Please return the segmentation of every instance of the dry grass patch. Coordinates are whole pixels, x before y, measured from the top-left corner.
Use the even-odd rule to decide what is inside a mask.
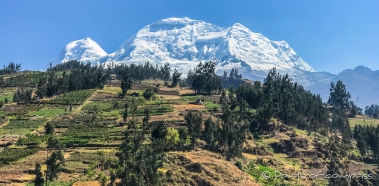
[[[261,185],[252,180],[252,179],[249,175],[241,170],[231,161],[226,161],[221,155],[208,151],[201,149],[188,152],[172,152],[168,154],[169,164],[165,164],[164,168],[167,179],[166,185],[229,185]]]

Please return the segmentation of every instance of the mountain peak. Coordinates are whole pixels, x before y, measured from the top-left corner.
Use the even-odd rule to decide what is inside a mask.
[[[373,71],[371,69],[362,65],[360,65],[356,67],[355,66],[354,71],[359,71],[357,70],[362,71]]]
[[[97,43],[87,36],[86,38],[81,39],[70,42],[65,46],[60,55],[57,59],[53,60],[53,64],[64,62],[71,60],[79,60],[83,62],[93,62],[94,59],[98,59],[100,58],[108,55]]]
[[[183,17],[179,18],[177,17],[174,17],[170,18],[162,19],[159,21],[157,22],[191,22],[196,20],[193,20],[187,17]]]
[[[112,62],[139,63],[146,61],[157,64],[162,64],[167,62],[175,68],[180,69],[185,74],[188,70],[193,68],[201,61],[207,61],[215,59],[219,61],[217,68],[218,71],[228,71],[236,67],[246,78],[253,77],[251,71],[259,71],[263,76],[275,66],[279,72],[293,74],[297,71],[313,71],[313,69],[294,52],[286,42],[282,41],[272,41],[259,33],[255,33],[241,24],[236,23],[230,27],[225,28],[199,20],[194,20],[187,17],[173,17],[160,20],[144,27],[138,31],[136,35],[126,41],[118,50],[111,54],[107,55],[97,44],[89,38],[82,40],[73,41],[67,45],[61,56],[61,60],[74,59],[85,61],[92,61],[92,63],[103,62],[107,63]]]

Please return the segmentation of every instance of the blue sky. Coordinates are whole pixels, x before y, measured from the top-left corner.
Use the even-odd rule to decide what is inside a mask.
[[[272,40],[286,40],[297,54],[301,57],[317,71],[326,71],[334,73],[338,73],[345,69],[363,65],[375,70],[379,70],[379,1],[353,0],[348,1],[334,0],[305,1],[301,0],[272,0],[268,1],[248,0],[229,1],[211,0],[204,1],[184,0],[169,0],[165,1],[155,0],[123,1],[78,0],[66,0],[62,1],[52,0],[29,1],[13,0],[2,0],[0,4],[0,67],[11,61],[22,64],[23,69],[39,69],[46,68],[51,60],[57,57],[62,49],[68,42],[86,37],[92,38],[108,53],[114,52],[123,42],[143,27],[161,19],[171,17],[187,17],[194,19],[203,20],[223,27],[227,27],[239,22],[254,32],[261,33]]]

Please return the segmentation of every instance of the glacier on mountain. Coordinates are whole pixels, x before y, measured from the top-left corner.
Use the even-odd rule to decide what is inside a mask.
[[[78,60],[84,62],[88,62],[92,63],[108,55],[96,42],[91,39],[87,37],[87,38],[82,39],[70,42],[64,48],[57,59],[55,59],[51,62],[54,64],[57,64],[69,61],[70,60]]]
[[[275,67],[279,72],[293,74],[299,71],[315,71],[304,61],[303,61],[285,41],[272,41],[261,34],[253,32],[239,23],[237,23],[230,27],[223,28],[210,23],[198,20],[193,20],[187,17],[182,18],[170,18],[161,20],[146,26],[137,32],[137,34],[129,39],[114,52],[108,55],[95,42],[88,38],[69,43],[56,61],[63,62],[72,59],[76,59],[84,62],[112,64],[113,63],[143,63],[148,61],[154,64],[162,65],[167,62],[172,66],[185,74],[191,69],[195,67],[201,61],[217,60],[217,71],[220,75],[224,70],[229,71],[233,68],[237,68],[242,73],[244,77],[253,79],[257,77],[250,72],[256,71],[260,79],[266,76],[268,71]]]
[[[367,83],[362,83],[355,78],[364,78],[363,82],[369,82],[377,85],[378,71],[373,72],[361,67],[352,70],[348,70],[336,75],[325,72],[315,72],[312,67],[299,57],[286,41],[273,41],[259,33],[255,33],[241,24],[236,23],[230,27],[220,27],[216,25],[199,20],[193,20],[187,17],[182,18],[170,18],[161,20],[144,27],[133,36],[125,41],[115,52],[108,54],[94,41],[89,38],[73,41],[66,45],[57,59],[53,60],[54,64],[76,59],[83,62],[89,62],[95,64],[103,64],[110,65],[122,63],[130,64],[134,63],[138,64],[148,62],[159,65],[166,63],[170,63],[171,69],[175,68],[185,76],[188,71],[194,68],[202,61],[216,60],[216,68],[217,74],[222,75],[224,70],[228,72],[233,68],[237,68],[244,78],[262,81],[274,66],[280,74],[288,74],[295,81],[314,93],[320,94],[324,101],[328,100],[330,82],[339,80],[346,81],[346,85],[353,97],[360,97],[358,105],[363,107],[369,104],[377,102],[378,96],[364,91],[368,90],[374,92]]]

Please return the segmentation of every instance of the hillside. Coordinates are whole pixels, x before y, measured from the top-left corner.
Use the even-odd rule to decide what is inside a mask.
[[[333,109],[324,105],[321,98],[309,92],[273,70],[267,76],[267,82],[261,85],[259,81],[237,84],[242,78],[237,74],[232,74],[228,77],[215,76],[215,63],[206,63],[197,74],[192,76],[191,88],[177,77],[181,76],[175,71],[171,77],[168,66],[157,68],[148,63],[137,66],[121,66],[110,69],[104,69],[89,65],[83,65],[76,60],[53,67],[46,72],[33,72],[19,71],[5,75],[1,88],[0,101],[4,103],[0,109],[0,185],[31,185],[35,181],[37,162],[41,165],[37,172],[44,176],[50,176],[49,185],[113,185],[126,182],[132,185],[146,185],[150,183],[168,185],[331,185],[335,184],[322,176],[316,179],[310,175],[342,171],[342,165],[347,167],[349,172],[374,176],[378,175],[376,161],[379,120],[359,115],[352,115],[351,111],[338,113],[339,106],[335,103]],[[376,184],[376,179],[369,180],[353,178],[353,182]],[[226,90],[221,87],[221,81],[239,87]],[[330,170],[331,162],[338,162],[341,167]],[[58,169],[52,169],[54,163],[63,162]],[[353,135],[344,142],[335,139],[345,140],[346,134]],[[339,162],[332,158],[337,154],[340,158]],[[52,176],[52,170],[58,170],[56,176]],[[337,82],[337,86],[344,86],[341,82]],[[348,119],[347,113],[353,117]]]

